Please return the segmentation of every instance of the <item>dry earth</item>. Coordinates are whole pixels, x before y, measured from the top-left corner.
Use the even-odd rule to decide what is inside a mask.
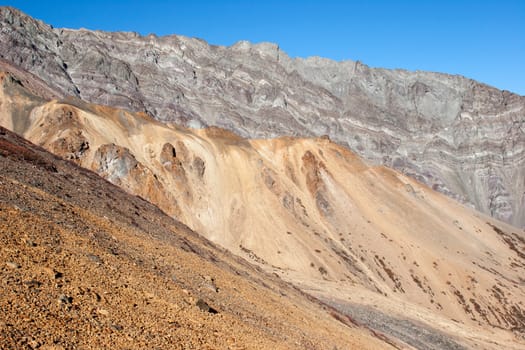
[[[102,348],[145,349],[308,349],[390,348],[389,344],[379,339],[367,330],[353,325],[345,316],[305,295],[278,278],[267,274],[204,239],[141,198],[128,194],[94,174],[53,156],[6,130],[0,128],[0,309],[0,343],[2,349],[98,349]]]

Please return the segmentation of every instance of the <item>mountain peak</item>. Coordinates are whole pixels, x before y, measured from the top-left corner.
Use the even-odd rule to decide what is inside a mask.
[[[43,29],[44,26],[47,29],[51,29],[52,27],[44,23],[43,21],[35,19],[18,9],[10,6],[0,6],[0,20],[5,23],[11,25],[15,27],[23,27],[30,24],[28,30],[39,28],[39,29]]]

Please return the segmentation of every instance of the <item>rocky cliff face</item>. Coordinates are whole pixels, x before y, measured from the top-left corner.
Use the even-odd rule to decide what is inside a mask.
[[[355,151],[373,163],[379,163],[398,169],[435,189],[497,218],[521,227],[525,226],[525,97],[502,91],[462,77],[435,73],[370,68],[359,62],[336,62],[320,58],[291,59],[274,44],[240,42],[230,47],[212,46],[201,40],[177,36],[140,36],[134,33],[111,33],[83,30],[55,29],[9,8],[1,8],[0,13],[0,55],[2,59],[29,71],[46,81],[61,95],[73,95],[91,102],[144,112],[161,121],[170,121],[197,128],[214,125],[229,129],[245,137],[262,138],[284,135],[318,136],[327,135],[334,141]]]

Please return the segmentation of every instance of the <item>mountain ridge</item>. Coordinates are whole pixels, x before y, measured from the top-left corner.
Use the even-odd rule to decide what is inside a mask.
[[[420,69],[408,69],[401,67],[385,67],[368,65],[359,60],[355,60],[348,58],[339,60],[314,54],[309,56],[299,56],[289,57],[293,60],[298,60],[309,61],[313,60],[318,61],[325,61],[331,63],[356,63],[364,65],[372,69],[382,69],[392,71],[396,71],[412,73],[428,73],[452,77],[458,77],[494,89],[504,92],[508,92],[520,96],[525,96],[513,91],[496,87],[492,85],[461,74],[456,74],[439,71]],[[191,36],[179,34],[167,34],[159,35],[155,33],[142,33],[131,30],[117,30],[110,33],[118,33],[130,36],[145,38],[168,38],[172,37],[179,38],[183,38],[187,40],[196,40],[204,43],[212,47],[230,48],[236,46],[240,46],[275,47],[286,55],[286,51],[282,51],[278,43],[270,41],[265,41],[253,42],[244,39],[240,39],[230,45],[208,43],[205,39],[195,36]],[[38,22],[42,25],[47,26],[51,29],[56,30],[82,31],[89,32],[107,33],[110,32],[106,30],[81,27],[77,28],[69,27],[58,28],[50,24],[47,24],[44,20],[33,17],[14,7],[8,5],[1,7],[15,13],[19,16],[25,17]]]
[[[336,62],[317,58],[291,59],[276,44],[239,42],[229,47],[211,46],[202,40],[173,35],[161,37],[123,32],[114,33],[84,30],[55,29],[11,9],[1,8],[2,57],[50,83],[64,95],[73,95],[93,103],[110,105],[132,111],[143,111],[162,121],[174,122],[191,127],[220,126],[248,138],[263,138],[287,135],[294,136],[328,136],[334,141],[355,151],[374,164],[383,164],[401,171],[447,195],[494,217],[521,227],[525,226],[525,97],[502,91],[460,76],[425,72],[371,68],[357,61]]]

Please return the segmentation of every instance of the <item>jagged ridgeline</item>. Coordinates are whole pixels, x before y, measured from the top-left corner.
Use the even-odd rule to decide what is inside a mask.
[[[338,62],[320,58],[291,59],[274,44],[240,42],[230,47],[212,46],[201,40],[174,35],[162,37],[83,30],[56,29],[12,9],[3,7],[0,11],[0,54],[3,59],[31,72],[48,83],[58,96],[72,95],[90,102],[144,112],[161,121],[172,121],[189,127],[221,126],[249,138],[273,137],[281,135],[310,136],[328,135],[332,140],[355,151],[369,161],[393,167],[445,194],[496,218],[520,227],[525,227],[525,97],[499,90],[463,77],[435,73],[371,68],[359,62],[348,61]]]

